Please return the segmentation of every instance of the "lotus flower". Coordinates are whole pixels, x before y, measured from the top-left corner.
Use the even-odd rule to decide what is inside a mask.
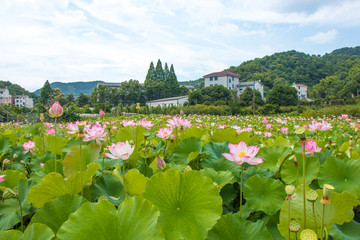
[[[128,140],[125,141],[127,142],[119,142],[116,144],[115,145],[113,142],[111,146],[108,146],[108,151],[109,149],[110,153],[105,153],[106,156],[113,159],[118,159],[127,160],[132,153],[133,153],[135,146],[131,146],[128,142]]]
[[[245,162],[246,162],[251,165],[256,165],[262,163],[263,161],[261,157],[255,157],[258,152],[260,148],[261,147],[251,146],[247,147],[246,143],[242,141],[238,144],[239,145],[229,143],[228,145],[229,147],[230,153],[223,153],[222,155],[227,159],[234,162],[239,165],[241,165]]]
[[[4,177],[7,175],[0,175],[0,182],[1,182],[5,181]]]
[[[24,150],[24,154],[28,153],[30,151],[32,154],[35,149],[35,142],[34,142],[30,140],[29,141],[22,144],[23,147],[25,151]]]
[[[287,135],[288,133],[289,132],[287,127],[283,127],[279,130],[284,134]]]
[[[171,134],[173,130],[172,128],[160,128],[157,133],[156,136],[163,139],[167,139],[169,137],[173,137],[173,138],[176,136]]]
[[[86,141],[95,140],[99,145],[101,144],[100,140],[104,141],[105,140],[104,138],[108,133],[109,132],[104,132],[106,127],[103,127],[99,124],[95,124],[91,127],[86,126],[85,128],[86,134],[85,133],[85,138],[83,138],[83,141],[88,142]]]
[[[62,116],[63,112],[63,108],[62,107],[59,103],[60,102],[56,101],[54,103],[49,110],[49,113],[50,117],[55,118]]]
[[[149,129],[155,125],[151,122],[153,121],[150,121],[140,120],[139,123],[141,126],[147,129]]]
[[[157,159],[156,164],[159,169],[164,170],[166,168],[166,164],[164,160],[159,156],[157,156]]]
[[[317,144],[314,140],[310,140],[305,143],[305,154],[312,154],[313,156],[314,152],[319,152],[323,149],[318,147],[317,148]],[[303,145],[302,146],[303,148]]]
[[[55,129],[51,128],[50,130],[49,128],[45,134],[47,135],[51,134],[49,135],[55,135]]]

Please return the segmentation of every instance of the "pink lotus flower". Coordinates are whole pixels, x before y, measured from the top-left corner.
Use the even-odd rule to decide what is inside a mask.
[[[4,177],[7,175],[0,175],[0,182],[1,182],[5,181]]]
[[[48,134],[55,135],[55,129],[51,128],[50,130],[49,128],[45,134],[48,135]]]
[[[119,142],[116,144],[115,145],[113,142],[111,146],[108,146],[108,151],[109,149],[110,153],[105,153],[106,156],[113,159],[118,159],[127,160],[132,153],[133,153],[135,146],[131,146],[128,142],[128,140],[125,141],[127,142]]]
[[[283,127],[279,130],[284,134],[287,135],[288,133],[289,132],[287,127]]]
[[[308,129],[309,131],[313,131],[317,130],[320,131],[324,131],[328,130],[332,128],[331,124],[326,121],[319,122],[315,122],[315,120],[313,123],[308,125]]]
[[[156,136],[163,139],[166,139],[170,137],[174,138],[176,136],[171,134],[173,130],[172,128],[160,128],[157,133]]]
[[[40,163],[40,166],[41,168],[44,167],[44,163]]]
[[[166,124],[168,127],[173,128],[190,127],[191,127],[192,124],[187,119],[183,119],[180,117],[172,117],[174,118],[170,119],[167,120],[168,124]]]
[[[151,122],[153,121],[140,120],[139,123],[141,126],[147,129],[149,129],[155,125]]]
[[[238,145],[229,143],[228,145],[229,147],[230,153],[223,153],[222,155],[227,159],[234,162],[239,165],[241,165],[245,162],[246,162],[251,165],[255,165],[259,164],[263,162],[262,157],[255,157],[258,152],[260,148],[261,147],[253,146],[249,146],[248,148],[245,142],[241,141]]]
[[[32,154],[35,149],[35,142],[34,142],[30,140],[29,141],[22,144],[23,147],[25,151],[24,150],[24,154],[28,153],[30,151]]]
[[[319,152],[323,149],[318,147],[317,148],[317,144],[314,140],[310,140],[305,143],[305,154],[309,154],[313,155],[315,151],[316,152]],[[303,143],[302,146],[303,148]]]
[[[123,120],[122,122],[124,127],[131,126],[136,126],[136,123],[132,120],[128,120],[130,121]]]
[[[271,129],[272,128],[272,124],[266,124],[266,128],[265,126],[266,129]]]
[[[104,117],[105,116],[105,112],[102,110],[100,110],[99,115],[100,117]]]
[[[62,116],[63,112],[63,108],[62,107],[59,103],[60,102],[56,101],[54,103],[49,110],[49,113],[50,117],[55,118]]]
[[[271,137],[272,135],[272,133],[270,132],[264,132],[264,136],[267,137]]]
[[[95,140],[99,145],[101,144],[100,140],[104,141],[105,140],[104,138],[108,133],[109,132],[104,132],[106,127],[105,126],[103,127],[99,124],[95,124],[91,127],[87,126],[85,128],[85,132],[86,130],[85,136],[83,139],[83,141],[87,142],[88,141]]]

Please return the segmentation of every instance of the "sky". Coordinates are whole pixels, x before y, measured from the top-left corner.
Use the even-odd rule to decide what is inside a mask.
[[[294,50],[308,54],[322,55],[343,47],[354,47],[360,45],[360,1],[355,0],[132,0],[0,0],[0,80],[9,81],[18,84],[31,92],[42,87],[47,79],[51,82],[68,82],[101,80],[107,82],[121,82],[133,79],[143,83],[151,61],[155,64],[159,58],[163,63],[173,64],[178,81],[195,80],[207,74],[223,70],[231,66],[237,66],[244,62],[279,52]]]

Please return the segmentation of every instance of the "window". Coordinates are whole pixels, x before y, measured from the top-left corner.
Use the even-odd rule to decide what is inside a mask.
[[[210,81],[213,81],[213,77],[210,77]]]
[[[215,80],[218,80],[218,77],[216,75]]]
[[[231,79],[229,77],[229,83],[231,83]]]
[[[229,87],[229,90],[231,90],[231,87]]]
[[[218,86],[218,84],[215,84],[215,86]]]
[[[234,84],[232,84],[232,88],[234,88]]]
[[[213,86],[213,84],[210,84],[210,86]]]
[[[299,91],[300,90],[300,86],[298,86]]]

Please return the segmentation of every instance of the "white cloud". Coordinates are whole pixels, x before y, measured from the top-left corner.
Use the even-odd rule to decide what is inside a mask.
[[[330,42],[337,36],[338,32],[334,29],[333,29],[326,32],[320,32],[312,36],[305,38],[305,40],[314,42],[319,44],[324,43]]]

